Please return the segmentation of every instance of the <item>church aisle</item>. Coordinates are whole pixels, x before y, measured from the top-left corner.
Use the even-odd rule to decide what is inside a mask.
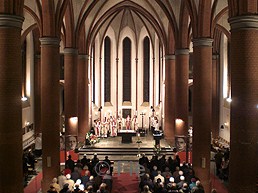
[[[119,173],[121,174],[115,173],[113,175],[113,186],[112,193],[137,193],[140,191],[138,190],[139,184],[138,175],[134,173],[131,173],[131,175],[128,171],[127,173]]]

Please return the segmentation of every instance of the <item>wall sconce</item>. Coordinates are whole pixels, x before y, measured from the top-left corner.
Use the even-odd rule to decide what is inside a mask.
[[[232,101],[232,99],[228,97],[227,99],[226,97],[226,101],[229,103],[233,102]]]
[[[78,120],[78,117],[71,117],[70,120],[72,124],[77,124]]]
[[[20,99],[24,102],[28,100],[28,98],[24,96]]]
[[[175,120],[176,124],[182,124],[183,122],[183,120],[181,119],[176,118],[178,119]]]

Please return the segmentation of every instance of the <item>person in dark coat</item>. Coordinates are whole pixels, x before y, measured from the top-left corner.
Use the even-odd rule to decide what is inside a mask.
[[[71,170],[72,173],[74,171],[75,163],[72,159],[71,155],[70,154],[68,157],[68,160],[66,160],[65,165],[66,166]]]

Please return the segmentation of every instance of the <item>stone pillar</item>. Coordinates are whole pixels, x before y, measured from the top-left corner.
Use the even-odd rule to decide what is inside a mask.
[[[78,51],[77,49],[71,48],[65,48],[64,51],[64,81],[65,79],[64,88],[64,104],[65,124],[65,131],[66,135],[78,135],[78,127],[77,100],[77,71]]]
[[[164,115],[165,113],[164,121],[165,119],[164,128],[164,133],[165,137],[168,141],[169,144],[174,146],[175,142],[175,94],[175,55],[166,55],[165,58],[165,96]]]
[[[60,97],[59,93],[60,65],[60,58],[59,49],[60,39],[53,37],[44,37],[40,38],[41,46],[41,117],[42,139],[42,147],[43,151],[42,158],[42,167],[43,173],[42,186],[42,192],[47,192],[49,185],[54,177],[58,176],[60,173],[60,130],[59,103]]]
[[[182,135],[187,136],[188,134],[188,89],[189,69],[189,49],[177,49],[175,53],[176,57],[176,82],[175,87],[176,85],[176,92],[175,90],[176,96],[176,101],[175,106],[176,104],[175,111],[176,109],[175,117],[176,119],[181,121],[176,121],[175,130],[175,134],[178,135]]]
[[[41,133],[41,113],[41,60],[40,55],[34,55],[34,104],[35,102],[34,109],[34,123],[35,133]]]
[[[23,192],[23,183],[22,160],[23,149],[22,146],[22,108],[21,93],[22,89],[21,48],[21,29],[23,21],[23,17],[11,15],[0,14],[0,80],[0,156],[1,154],[0,163],[0,193],[17,192]]]
[[[233,17],[228,20],[231,26],[231,51],[230,55],[232,96],[231,108],[230,145],[230,162],[229,185],[229,193],[257,192],[256,184],[257,183],[258,157],[258,108],[258,75],[258,64],[257,66],[258,57],[257,53],[258,49],[258,16],[258,15]]]
[[[220,117],[220,89],[220,70],[219,55],[213,54],[212,57],[212,128],[211,130],[213,139],[214,138],[218,138],[219,134],[219,130],[220,126],[219,121]]]
[[[201,38],[199,39],[194,39],[193,42],[194,65],[193,76],[193,167],[195,171],[197,177],[200,178],[206,192],[210,192],[211,185],[210,178],[210,149],[211,137],[212,115],[212,41],[214,40],[207,38]]]
[[[88,82],[89,84],[88,77],[88,68],[89,56],[87,55],[79,55],[78,58],[78,70],[77,68],[78,76],[77,82],[78,86],[78,140],[80,141],[84,141],[86,133],[90,130],[89,123],[89,89]]]

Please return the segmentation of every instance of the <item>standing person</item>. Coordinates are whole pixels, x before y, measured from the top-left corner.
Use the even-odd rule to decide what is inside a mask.
[[[126,122],[126,130],[132,129],[131,128],[131,119],[129,115],[127,115]]]
[[[118,114],[117,122],[118,126],[118,130],[121,130],[122,128],[122,119]]]
[[[86,154],[84,154],[82,159],[81,160],[82,167],[83,169],[85,165],[89,166],[90,161],[89,157],[88,159]]]
[[[42,135],[43,134],[39,133],[36,135],[35,142],[35,155],[36,157],[40,157],[42,154]]]
[[[137,115],[134,115],[134,116],[132,120],[133,130],[138,131],[138,122]]]
[[[223,154],[222,154],[221,150],[218,150],[218,151],[215,155],[214,157],[216,166],[216,175],[219,176],[220,174],[222,163]]]
[[[31,167],[33,170],[34,172],[35,170],[35,161],[36,163],[35,157],[31,149],[29,149],[28,154],[27,158],[28,156],[28,163]]]
[[[72,159],[71,155],[69,155],[68,158],[68,160],[66,160],[65,165],[66,166],[73,172],[74,170],[75,163]]]
[[[100,137],[101,133],[101,122],[98,120],[96,120],[96,123],[94,127],[95,135],[98,137]]]

